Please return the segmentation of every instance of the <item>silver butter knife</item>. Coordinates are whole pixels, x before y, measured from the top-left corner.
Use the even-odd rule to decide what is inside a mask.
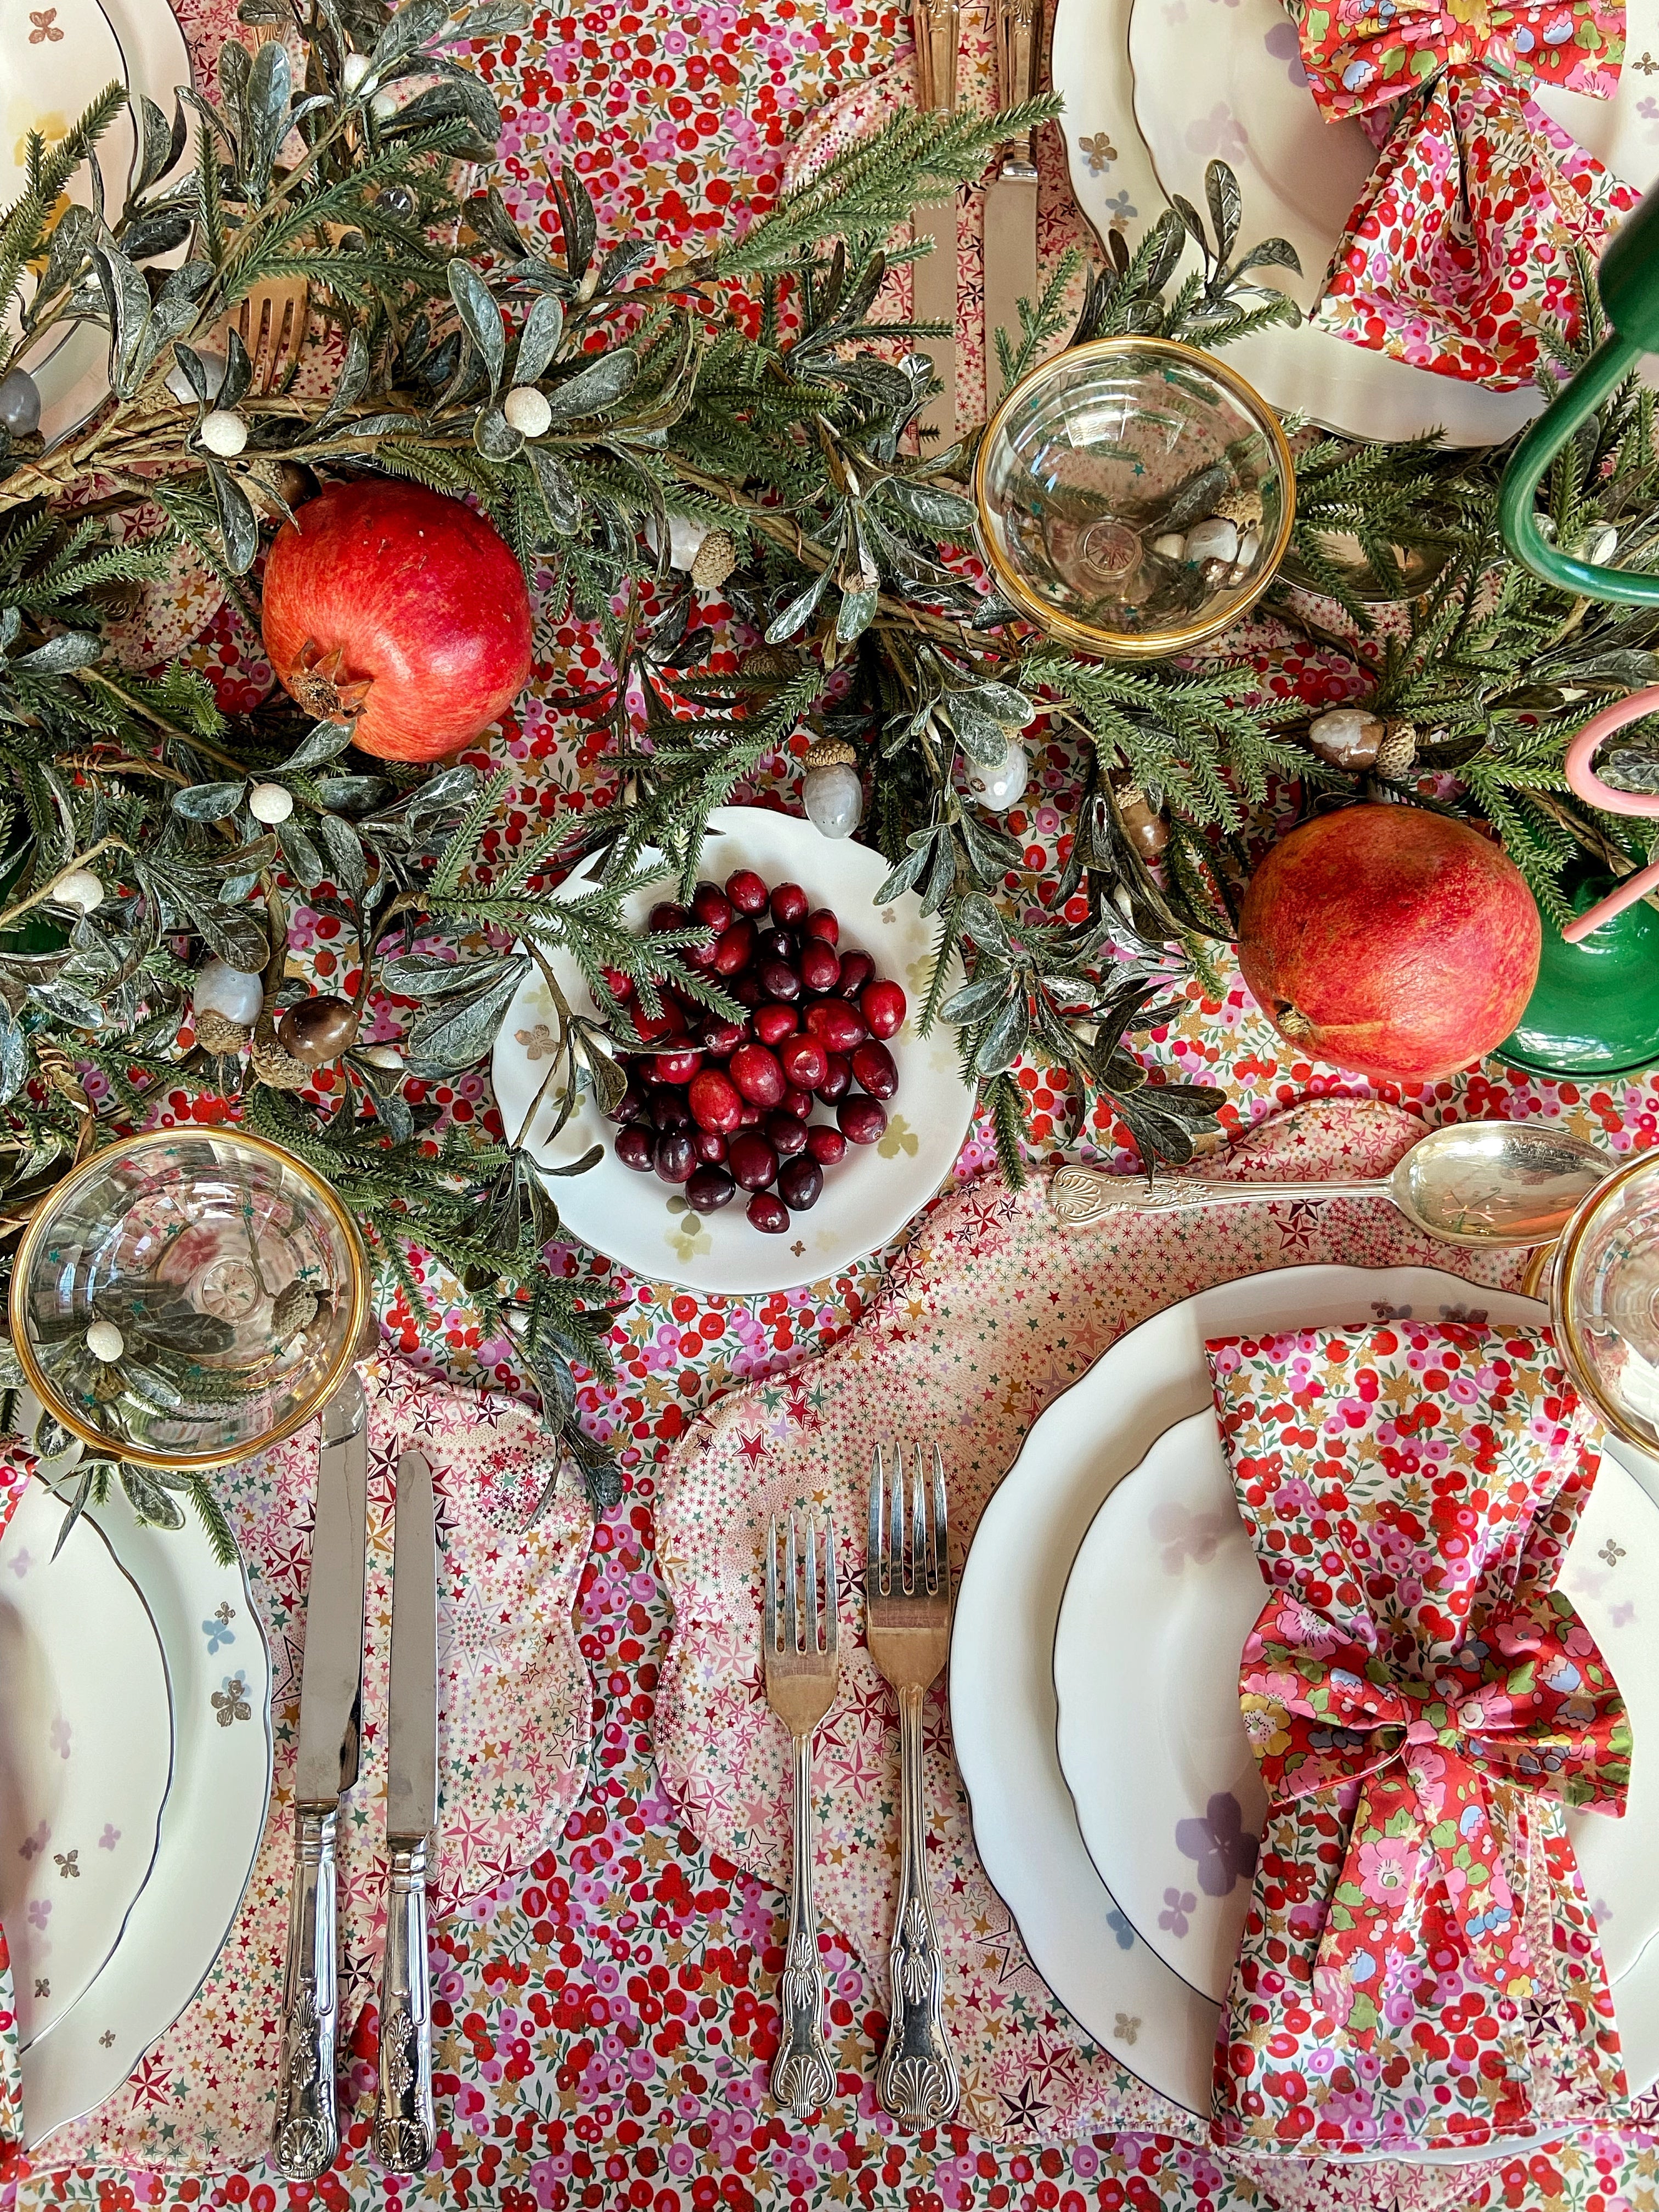
[[[337,1993],[335,1835],[338,1799],[357,1780],[363,1647],[368,1467],[367,1410],[361,1381],[354,1370],[325,1411],[306,1621],[298,1750],[295,1768],[295,1875],[291,1897],[273,2155],[275,2164],[289,2179],[315,2179],[331,2166],[339,2146],[335,2081]]]
[[[985,354],[988,410],[997,405],[1002,384],[995,333],[1006,330],[1017,354],[1023,333],[1017,303],[1023,297],[1035,303],[1039,294],[1036,235],[1038,176],[1032,134],[1028,131],[1007,142],[1001,149],[997,169],[986,190],[984,207]],[[1024,103],[1035,95],[1040,41],[1039,0],[994,0],[1000,106],[1007,109]]]
[[[387,2172],[410,2173],[423,2171],[434,2154],[427,1887],[428,1853],[437,1815],[437,1559],[433,1481],[429,1464],[422,1451],[411,1448],[400,1459],[397,1480],[389,1705],[389,1762],[387,1802],[388,1891],[386,1934],[380,1995],[379,2081],[374,2131],[376,2157]]]
[[[957,206],[954,191],[948,199],[916,205],[912,216],[912,240],[933,240],[933,252],[911,264],[914,320],[946,324],[950,335],[916,342],[930,357],[943,391],[928,400],[919,418],[920,427],[939,434],[922,446],[922,453],[942,453],[956,439],[957,365]],[[957,103],[958,0],[912,0],[911,18],[915,49],[919,100],[924,110],[952,114]]]

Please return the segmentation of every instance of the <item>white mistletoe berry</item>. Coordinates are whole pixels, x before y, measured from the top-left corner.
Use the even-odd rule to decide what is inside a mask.
[[[247,442],[248,428],[244,418],[233,410],[216,409],[205,416],[200,426],[199,434],[204,446],[215,455],[225,459],[234,457],[243,451]]]
[[[259,782],[252,787],[248,798],[249,809],[255,819],[268,825],[280,824],[292,815],[295,803],[292,795],[284,787],[274,782]]]

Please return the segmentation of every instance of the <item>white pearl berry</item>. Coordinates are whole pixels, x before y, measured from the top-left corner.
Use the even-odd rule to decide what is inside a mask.
[[[88,869],[76,869],[66,872],[52,888],[54,902],[89,914],[102,903],[105,893],[101,880]]]
[[[240,453],[247,444],[248,427],[240,415],[231,410],[216,409],[205,416],[199,428],[200,441],[210,452],[220,458],[232,458]]]
[[[809,769],[803,781],[803,798],[806,813],[816,828],[828,838],[847,837],[857,828],[862,814],[863,800],[860,780],[854,767],[845,763],[833,763]]]
[[[1005,812],[1015,805],[1025,790],[1030,771],[1030,757],[1024,744],[1017,738],[1011,743],[1001,763],[990,767],[975,763],[969,770],[969,788],[975,797],[994,811]]]
[[[260,974],[239,971],[216,956],[209,958],[197,972],[192,995],[196,1013],[216,1012],[228,1021],[250,1027],[258,1019],[264,1003],[264,982]]]
[[[373,95],[370,104],[372,112],[377,119],[383,121],[392,119],[399,112],[401,104],[397,94],[390,89],[382,89]]]
[[[248,797],[249,809],[255,819],[268,825],[276,825],[288,819],[293,814],[295,803],[292,795],[283,786],[272,782],[261,782],[254,785]]]
[[[503,413],[509,426],[526,437],[536,438],[544,434],[550,426],[552,416],[550,404],[545,394],[533,386],[520,386],[509,391],[503,404]]]
[[[369,58],[362,53],[352,52],[346,55],[341,77],[347,94],[356,94],[368,75],[371,64]]]
[[[106,1364],[118,1360],[125,1352],[125,1341],[120,1329],[112,1323],[104,1320],[94,1320],[86,1332],[86,1346],[95,1360]]]

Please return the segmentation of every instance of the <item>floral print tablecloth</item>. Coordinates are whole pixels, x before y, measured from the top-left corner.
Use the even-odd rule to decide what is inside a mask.
[[[1269,2200],[1198,2150],[1150,2131],[1060,2135],[1037,2087],[1011,2138],[994,2143],[963,2125],[908,2141],[876,2109],[867,2085],[884,2028],[884,1989],[839,1935],[827,1954],[833,2034],[855,2057],[863,2087],[807,2128],[775,2112],[765,2095],[784,1923],[779,1892],[697,1842],[658,1771],[653,1728],[670,1613],[654,1543],[661,1457],[734,1382],[764,1379],[768,1415],[781,1418],[805,1362],[862,1318],[880,1282],[879,1259],[799,1292],[742,1300],[703,1298],[629,1279],[588,1251],[555,1248],[549,1263],[623,1304],[613,1335],[620,1388],[581,1393],[585,1419],[620,1447],[627,1492],[595,1531],[574,1622],[592,1685],[591,1779],[552,1844],[520,1879],[491,1887],[439,1927],[434,1942],[440,2159],[420,2183],[389,2183],[368,2154],[374,2017],[365,2014],[351,2054],[353,2108],[339,2164],[316,2188],[289,2187],[266,2167],[201,2175],[106,2160],[38,2171],[0,2148],[0,2206],[222,2207],[404,2209],[417,2201],[513,2212],[748,2212],[758,2205],[896,2212],[1239,2212]],[[481,59],[507,105],[507,185],[520,216],[537,221],[562,153],[589,182],[609,224],[633,221],[675,249],[771,200],[790,140],[831,94],[901,59],[909,46],[904,13],[884,0],[595,0],[538,13],[528,33]],[[519,768],[510,835],[540,819],[556,795],[577,811],[609,799],[602,737],[573,707],[607,674],[595,631],[541,620],[535,683],[494,744],[496,763]],[[1161,1065],[1218,1086],[1228,1127],[1236,1132],[1310,1090],[1361,1091],[1291,1056],[1228,975],[1218,999],[1185,985],[1182,1015],[1151,1047]],[[1659,2203],[1659,2153],[1594,2138],[1510,2162],[1468,2197],[1487,2212],[1647,2212]],[[1553,1119],[1622,1151],[1659,1136],[1659,1084],[1553,1086],[1492,1069],[1409,1098],[1428,1120],[1474,1113]],[[523,1388],[507,1343],[487,1336],[453,1282],[422,1274],[438,1335],[424,1340],[402,1298],[386,1317],[390,1340],[410,1357],[508,1391]],[[1038,744],[1026,799],[1008,821],[1031,874],[1052,871],[1075,760],[1061,745]],[[271,680],[257,644],[220,612],[191,649],[233,706],[259,697]],[[185,2082],[149,2063],[128,2084],[125,2113],[168,2146]],[[1053,1073],[1022,1068],[1039,1148],[1076,1140],[1075,1102]],[[1345,680],[1317,653],[1290,647],[1263,680],[1317,701],[1341,696]],[[351,984],[334,922],[301,910],[295,929],[320,978]],[[177,0],[200,64],[231,26],[231,0]],[[1044,252],[1083,231],[1061,203],[1063,167],[1051,143],[1045,164]],[[435,1093],[447,1120],[466,1124],[490,1111],[485,1084],[474,1076]],[[798,761],[764,763],[759,788],[798,808]],[[1085,1148],[1129,1164],[1122,1134],[1103,1113],[1085,1133]],[[993,1148],[977,1129],[958,1164],[964,1180],[990,1165]],[[212,1120],[214,1106],[178,1096],[162,1112]],[[386,1009],[373,1036],[393,1037],[401,1017]]]

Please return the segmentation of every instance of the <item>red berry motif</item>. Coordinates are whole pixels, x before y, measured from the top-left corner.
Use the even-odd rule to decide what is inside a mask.
[[[738,869],[724,884],[699,883],[689,907],[665,899],[650,910],[651,930],[701,928],[706,939],[677,954],[685,970],[710,976],[745,1011],[742,1021],[729,1020],[659,984],[661,1014],[647,1015],[630,980],[609,969],[605,981],[637,1045],[619,1055],[629,1082],[609,1118],[616,1124],[615,1151],[623,1165],[683,1189],[685,1202],[700,1215],[718,1212],[744,1191],[747,1222],[763,1235],[787,1233],[793,1214],[815,1206],[849,1144],[876,1145],[889,1126],[884,1103],[896,1092],[899,1071],[885,1042],[902,1027],[908,1008],[901,986],[878,975],[872,957],[856,947],[842,950],[839,918],[828,908],[811,908],[807,891],[792,882],[769,887],[754,870]],[[835,1123],[811,1121],[819,1101],[834,1109]]]

